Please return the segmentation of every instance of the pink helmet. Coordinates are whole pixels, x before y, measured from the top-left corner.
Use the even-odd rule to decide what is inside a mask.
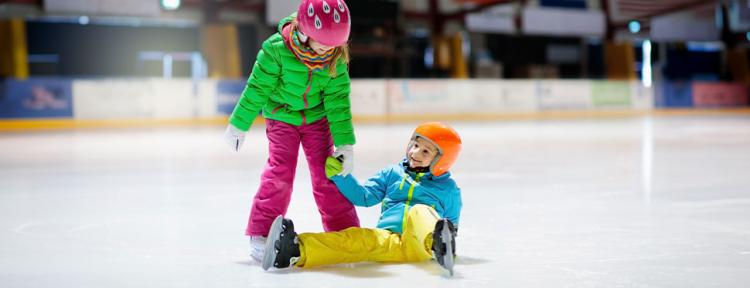
[[[351,24],[349,10],[346,4],[343,0],[302,0],[298,9],[297,20],[299,24],[299,30],[307,36],[311,37],[316,41],[327,46],[339,46],[347,42],[349,36]]]

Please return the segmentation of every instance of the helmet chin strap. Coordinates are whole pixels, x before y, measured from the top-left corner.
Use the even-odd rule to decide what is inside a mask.
[[[424,173],[429,172],[430,168],[429,166],[427,167],[419,167],[411,168],[409,165],[407,169],[407,170],[411,172],[420,173]]]
[[[407,171],[413,172],[416,173],[424,173],[431,172],[431,168],[436,162],[438,156],[436,156],[436,160],[435,158],[430,165],[423,167],[415,167],[413,168],[409,165],[407,165]]]

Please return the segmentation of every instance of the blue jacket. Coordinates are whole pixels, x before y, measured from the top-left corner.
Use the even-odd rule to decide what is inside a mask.
[[[381,203],[381,214],[377,227],[401,234],[403,230],[403,223],[409,208],[417,204],[423,204],[434,208],[440,216],[448,219],[458,227],[462,204],[460,190],[451,178],[449,172],[437,177],[429,173],[416,173],[405,170],[408,165],[407,161],[403,160],[400,164],[390,166],[384,169],[369,179],[362,185],[350,174],[346,176],[336,175],[331,178],[345,197],[356,206],[369,207]]]

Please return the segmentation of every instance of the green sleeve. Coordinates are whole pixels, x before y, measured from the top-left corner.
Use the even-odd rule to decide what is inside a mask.
[[[250,76],[241,97],[229,119],[230,123],[241,131],[247,131],[258,114],[260,110],[266,103],[270,94],[277,85],[281,69],[280,63],[269,38],[262,44],[262,48],[258,54]]]
[[[335,146],[346,145],[353,145],[356,141],[353,128],[351,111],[350,106],[350,80],[346,64],[339,63],[337,70],[337,75],[328,83],[323,92],[323,101],[333,140]]]

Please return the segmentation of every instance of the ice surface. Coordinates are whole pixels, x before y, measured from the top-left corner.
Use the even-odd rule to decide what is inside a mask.
[[[716,116],[484,122],[453,122],[466,144],[453,174],[462,189],[464,205],[457,242],[458,257],[453,278],[444,278],[445,272],[434,261],[417,264],[349,264],[323,268],[266,272],[251,260],[249,241],[243,234],[250,206],[268,150],[262,126],[253,127],[241,152],[232,154],[222,140],[223,127],[92,130],[0,134],[0,287],[21,287],[449,287],[747,287],[750,278],[750,116]],[[356,125],[355,175],[362,179],[401,158],[414,123],[393,125]],[[287,216],[293,219],[299,232],[323,230],[313,201],[306,164],[301,155],[293,199]],[[363,225],[375,225],[379,208],[358,209]]]

